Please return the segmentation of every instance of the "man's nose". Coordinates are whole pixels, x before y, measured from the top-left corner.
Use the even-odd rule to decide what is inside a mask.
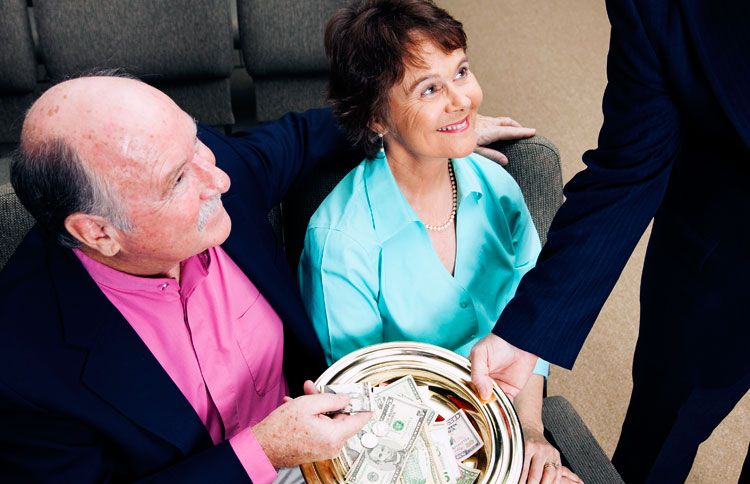
[[[231,183],[228,175],[222,170],[216,166],[214,160],[207,160],[201,163],[202,178],[204,182],[204,188],[202,192],[202,199],[210,199],[218,194],[222,194],[228,191]]]

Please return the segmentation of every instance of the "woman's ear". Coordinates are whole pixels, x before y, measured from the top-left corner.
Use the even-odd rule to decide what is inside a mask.
[[[106,219],[102,217],[94,215],[77,212],[66,217],[64,224],[66,231],[83,245],[98,252],[106,257],[112,257],[120,251],[121,246],[118,240],[118,230]]]
[[[369,128],[381,137],[383,137],[386,133],[387,135],[388,130],[384,123],[380,121],[376,120],[370,123]]]

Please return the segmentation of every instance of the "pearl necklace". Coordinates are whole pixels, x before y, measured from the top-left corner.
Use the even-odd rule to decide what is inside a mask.
[[[447,220],[442,224],[438,225],[424,224],[424,225],[427,230],[439,232],[444,230],[448,228],[453,222],[455,218],[457,210],[457,189],[454,172],[452,164],[452,161],[449,161],[448,167],[449,171],[449,176],[451,185],[452,193],[452,209],[450,214]]]

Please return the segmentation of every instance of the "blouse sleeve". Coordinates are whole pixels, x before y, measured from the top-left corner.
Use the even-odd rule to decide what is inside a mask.
[[[379,263],[379,251],[377,247],[367,248],[340,230],[328,228],[308,228],[298,270],[299,283],[304,304],[323,348],[328,364],[331,364],[346,354],[363,347],[383,342],[382,321],[378,307],[379,285],[378,269]]]

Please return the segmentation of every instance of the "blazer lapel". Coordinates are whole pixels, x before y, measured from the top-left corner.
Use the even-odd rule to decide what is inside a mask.
[[[736,0],[724,2],[711,2],[704,0],[681,0],[683,14],[687,27],[693,38],[693,43],[718,100],[738,131],[746,146],[750,148],[750,56],[747,49],[750,44],[750,32],[746,24],[750,16],[750,3],[746,0]]]
[[[155,434],[174,445],[186,454],[211,446],[212,442],[207,430],[190,404],[129,324],[101,292],[77,259],[70,251],[57,247],[49,247],[51,272],[59,297],[65,341],[70,344],[81,347],[89,351],[82,373],[82,382],[91,390],[139,426]]]

